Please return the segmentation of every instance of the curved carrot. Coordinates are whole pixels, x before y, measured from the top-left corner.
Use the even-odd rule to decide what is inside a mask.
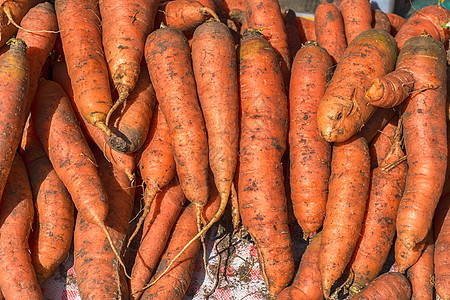
[[[5,187],[0,204],[0,284],[2,293],[6,299],[42,299],[42,295],[31,260],[30,254],[28,250],[28,239],[32,225],[34,212],[31,189],[25,166],[19,154],[15,154],[12,164],[12,168]]]
[[[429,234],[427,238],[427,242],[424,250],[421,256],[417,262],[407,271],[407,276],[411,283],[412,289],[412,295],[411,300],[428,299],[433,299],[434,293],[434,264],[433,260],[434,256],[434,241],[433,234]]]
[[[304,233],[304,237],[319,230],[323,223],[328,187],[328,181],[330,173],[331,149],[330,144],[321,138],[317,126],[317,108],[326,88],[327,79],[330,77],[333,63],[332,59],[325,50],[314,42],[307,42],[296,54],[292,67],[289,93],[289,141],[291,197],[295,216]]]
[[[288,121],[287,98],[285,94],[282,75],[276,53],[267,41],[256,30],[248,29],[241,41],[239,56],[241,111],[241,122],[240,151],[238,173],[238,202],[244,228],[248,231],[255,242],[258,250],[261,273],[271,296],[276,297],[292,279],[294,272],[292,246],[288,223],[286,199],[284,186],[283,167],[281,161],[286,148]]]
[[[343,0],[340,4],[340,10],[342,15],[347,43],[350,44],[354,38],[358,36],[361,33],[371,28],[372,28],[372,11],[371,6],[369,0]]]
[[[394,272],[390,272],[379,276],[374,280],[364,289],[359,293],[347,299],[350,300],[368,300],[385,299],[408,300],[411,298],[411,286],[408,280],[405,276],[400,273]]]
[[[429,36],[418,36],[410,39],[403,48],[411,49],[412,62],[409,70],[415,75],[415,87],[437,86],[436,88],[417,91],[409,97],[402,104],[405,146],[409,167],[404,195],[401,201],[397,217],[397,236],[407,249],[412,249],[415,244],[424,240],[432,224],[433,215],[444,185],[447,162],[446,109],[446,59],[443,45],[435,39]]]
[[[411,249],[406,248],[404,244],[397,238],[395,244],[395,259],[399,273],[405,273],[406,270],[417,262],[425,248],[426,244],[425,240],[417,244]]]

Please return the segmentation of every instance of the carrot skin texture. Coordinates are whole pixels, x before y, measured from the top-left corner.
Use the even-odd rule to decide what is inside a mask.
[[[392,144],[391,150],[380,165],[372,171],[370,191],[366,212],[360,238],[355,248],[354,253],[349,265],[353,273],[353,282],[349,289],[351,293],[357,293],[379,275],[386,260],[394,240],[395,232],[395,220],[397,211],[405,184],[407,168],[406,160],[402,162],[391,170],[384,170],[388,165],[396,162],[404,156],[400,139]]]
[[[366,0],[343,0],[340,5],[340,10],[342,15],[347,43],[350,44],[352,40],[356,37],[361,33],[371,28],[372,18],[372,12],[371,8],[370,1]]]
[[[317,41],[317,38],[315,30],[315,22],[309,19],[299,16],[297,16],[295,22],[297,28],[300,33],[301,37],[301,40],[305,42],[307,41],[311,41],[312,40]]]
[[[408,280],[405,276],[400,273],[394,272],[390,272],[379,276],[375,279],[363,290],[359,293],[347,299],[356,300],[367,300],[386,299],[405,300],[409,300],[411,297],[411,288],[410,284]]]
[[[248,231],[257,246],[262,275],[272,298],[276,297],[290,282],[294,274],[293,256],[290,233],[288,226],[287,208],[283,175],[283,169],[281,161],[286,148],[288,122],[287,99],[284,88],[282,75],[276,54],[268,42],[258,33],[254,30],[247,30],[241,41],[239,56],[240,64],[241,130],[240,141],[240,152],[238,172],[238,202],[244,228]],[[259,83],[266,82],[265,86]]]
[[[50,277],[59,265],[66,259],[69,252],[72,241],[74,225],[74,206],[69,194],[63,183],[58,177],[41,144],[36,133],[32,120],[29,118],[25,128],[20,150],[27,169],[34,197],[35,213],[35,225],[29,241],[30,247],[31,258],[38,282],[40,284]]]
[[[396,113],[396,110],[392,109],[377,109],[370,119],[369,119],[361,130],[359,134],[366,139],[366,141],[370,144],[377,135],[379,131],[383,129],[393,117]]]
[[[276,0],[246,0],[246,13],[247,15],[248,27],[262,30],[262,33],[269,42],[277,54],[281,63],[281,68],[283,76],[285,87],[289,87],[289,81],[291,65],[291,61],[285,25],[281,13],[279,2]]]
[[[320,232],[316,234],[307,247],[304,253],[303,253],[299,268],[292,284],[292,285],[283,290],[277,298],[277,300],[288,300],[292,299],[305,300],[319,300],[323,299],[323,294],[321,280],[321,275],[319,269],[319,255],[322,233]]]
[[[184,33],[188,35],[192,34],[196,28],[207,20],[208,14],[204,11],[205,7],[198,1],[192,0],[175,0],[168,3],[165,8],[165,17],[167,25],[171,27],[180,29]]]
[[[335,62],[339,62],[345,51],[347,44],[344,28],[344,25],[341,13],[333,3],[320,3],[314,14],[314,21],[317,40],[320,46],[326,49]]]
[[[415,88],[433,85],[438,87],[431,89],[419,90],[404,101],[402,107],[405,146],[409,167],[404,194],[399,207],[397,218],[397,236],[407,249],[412,249],[415,244],[424,240],[432,224],[435,209],[440,197],[445,179],[447,163],[447,147],[446,102],[447,93],[446,86],[446,60],[444,48],[440,42],[429,36],[418,36],[410,39],[404,46],[404,52],[412,56],[409,69],[415,76]]]
[[[435,286],[437,294],[443,299],[450,299],[450,261],[449,257],[450,241],[450,199],[449,194],[445,194],[441,199],[438,207],[436,211],[435,224],[435,232],[436,237],[435,242],[434,256],[435,274]]]
[[[369,147],[370,156],[371,160],[371,169],[377,168],[381,165],[393,144],[393,138],[397,127],[398,121],[398,116],[394,116],[381,130],[373,139]]]
[[[29,89],[26,110],[28,116],[37,87],[40,75],[47,58],[55,43],[57,35],[58,25],[54,8],[52,4],[48,2],[45,2],[37,5],[29,10],[20,23],[22,27],[32,31],[40,31],[44,30],[51,31],[55,31],[54,33],[44,32],[34,33],[19,29],[16,37],[25,41],[28,47],[27,52],[27,56],[29,68]]]
[[[323,138],[329,142],[341,142],[346,140],[359,131],[376,110],[376,108],[368,103],[364,98],[365,91],[372,79],[383,76],[393,70],[397,56],[397,49],[395,41],[389,33],[379,29],[369,29],[357,36],[349,45],[346,50],[337,67],[318,108],[318,126]]]
[[[208,197],[208,154],[206,130],[204,121],[198,101],[191,61],[190,50],[187,40],[179,29],[167,27],[156,30],[149,35],[146,42],[145,55],[151,80],[155,90],[157,98],[170,130],[171,139],[176,163],[176,170],[187,199],[196,204],[198,211],[206,204]]]
[[[391,32],[391,27],[389,19],[387,15],[383,11],[378,9],[374,9],[373,11],[372,9],[372,27],[384,30],[389,33]]]
[[[131,292],[133,299],[139,299],[143,292],[137,292],[148,283],[159,262],[160,257],[164,251],[172,229],[176,222],[183,208],[185,197],[178,182],[172,181],[169,185],[165,186],[157,195],[152,204],[151,210],[145,221],[143,233],[141,241],[132,270],[130,285]]]
[[[106,217],[108,209],[107,198],[102,186],[93,155],[85,140],[72,109],[68,97],[60,85],[52,81],[41,81],[39,84],[32,110],[32,114],[38,136],[58,176],[67,188],[78,211],[88,222],[92,222],[96,224],[102,223]]]
[[[128,299],[128,286],[122,273],[122,269],[118,262],[116,257],[103,230],[98,226],[86,220],[81,213],[77,215],[76,225],[74,235],[74,267],[77,277],[77,283],[80,293],[81,299]],[[94,149],[95,158],[98,163],[99,174],[108,197],[109,210],[105,222],[115,247],[119,253],[123,252],[132,212],[135,191],[128,180],[127,176],[119,170],[114,169],[113,165],[106,161],[103,155],[99,149]]]
[[[11,171],[6,184],[0,205],[0,282],[1,291],[6,299],[42,299],[41,291],[31,261],[30,254],[28,248],[28,239],[32,225],[34,212],[31,188],[25,166],[19,154],[15,154]]]
[[[322,285],[325,298],[329,297],[331,287],[336,280],[340,278],[351,258],[361,232],[366,205],[369,192],[370,176],[370,158],[367,143],[363,137],[355,136],[348,141],[334,144],[331,165],[331,171],[328,197],[326,205],[326,214],[323,226],[322,235],[321,247],[319,255],[319,262],[322,279]]]
[[[18,42],[10,46],[10,49],[4,54],[0,60],[0,87],[3,96],[0,97],[0,112],[2,116],[0,120],[0,132],[2,132],[2,141],[0,145],[0,153],[3,153],[0,157],[0,195],[2,195],[12,164],[16,149],[19,144],[26,119],[26,104],[29,86],[28,63],[26,53],[27,47],[23,41],[18,40]]]
[[[429,299],[433,299],[434,287],[434,260],[433,262],[434,254],[434,240],[432,232],[430,231],[425,248],[421,256],[417,262],[407,271],[407,276],[411,283],[412,291],[412,300],[417,300],[421,299],[425,300]]]
[[[142,60],[144,51],[145,40],[147,36],[152,30],[156,14],[158,8],[159,0],[150,0],[146,1],[132,0],[125,1],[107,0],[99,0],[99,7],[102,20],[102,42],[106,61],[115,87],[119,94],[119,99],[126,99],[130,93],[135,87],[138,81],[140,72],[140,64]]]
[[[386,13],[389,19],[391,27],[391,32],[390,30],[391,35],[395,37],[397,33],[400,29],[407,21],[406,19],[396,14],[392,13]]]
[[[317,128],[317,108],[325,90],[327,80],[330,76],[333,63],[332,59],[325,49],[315,43],[307,42],[297,53],[292,66],[289,94],[289,135],[290,177],[291,197],[295,216],[305,235],[316,232],[322,226],[324,217],[330,171],[331,151],[331,145],[321,137]]]
[[[71,80],[74,94],[74,98],[81,115],[91,124],[100,128],[108,137],[111,133],[106,124],[106,117],[112,105],[111,93],[109,82],[108,68],[104,55],[102,43],[100,14],[98,6],[98,0],[56,0],[55,7],[63,48],[68,69],[68,73]]]

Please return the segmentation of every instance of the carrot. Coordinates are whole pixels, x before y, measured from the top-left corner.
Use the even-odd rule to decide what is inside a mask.
[[[369,150],[371,159],[371,169],[378,168],[382,163],[386,157],[394,143],[393,139],[396,131],[399,119],[398,115],[394,115],[388,122],[379,132],[373,139],[369,146]]]
[[[437,88],[418,91],[406,99],[402,108],[405,146],[409,167],[404,194],[401,201],[397,217],[397,236],[407,249],[412,249],[416,243],[423,241],[431,226],[435,208],[439,200],[445,179],[447,161],[446,108],[445,104],[447,95],[446,84],[446,60],[444,48],[440,42],[429,36],[419,36],[409,40],[404,47],[411,49],[414,61],[411,65],[410,71],[415,75],[415,87],[423,87],[433,84]]]
[[[306,40],[302,40],[302,37],[295,23],[296,19],[296,13],[292,9],[288,9],[285,13],[284,21],[285,23],[286,32],[288,40],[288,45],[290,53],[290,57],[293,59],[300,48],[301,48],[302,44],[306,42]]]
[[[372,12],[371,8],[370,1],[366,0],[343,0],[340,5],[340,9],[343,19],[346,38],[348,44],[361,33],[371,28],[372,28]]]
[[[109,244],[109,239],[101,228],[90,222],[83,215],[78,213],[74,235],[74,269],[76,273],[77,285],[82,299],[128,299],[128,286],[122,273],[117,259]],[[100,176],[108,198],[109,209],[107,217],[105,219],[105,226],[107,226],[111,236],[114,246],[119,252],[123,252],[133,206],[134,194],[134,190],[124,173],[117,170],[105,159],[99,149],[94,149],[95,158],[98,163],[98,168]]]
[[[295,216],[304,233],[304,239],[321,228],[324,217],[328,186],[328,180],[330,173],[331,149],[330,144],[321,138],[318,130],[316,113],[319,102],[326,88],[327,79],[331,76],[331,71],[333,63],[332,59],[325,49],[310,40],[297,53],[293,63],[289,93],[289,144],[291,197]]]
[[[98,0],[55,0],[55,6],[58,23],[66,61],[74,92],[74,99],[81,114],[89,123],[101,129],[108,137],[112,134],[106,123],[106,117],[112,105],[111,93],[109,83],[109,78],[107,65],[102,48],[100,14],[98,6]]]
[[[206,21],[208,16],[212,16],[214,19],[219,20],[219,18],[213,10],[204,6],[199,2],[194,0],[175,0],[168,3],[165,8],[165,15],[166,21],[168,26],[180,29],[183,32],[188,35],[193,33],[198,26]]]
[[[35,271],[38,283],[42,283],[53,274],[57,267],[66,259],[69,252],[72,241],[74,225],[74,209],[72,200],[67,190],[53,168],[37,136],[33,123],[29,117],[26,125],[22,139],[20,150],[28,172],[32,189],[36,212],[34,228],[30,240],[30,244],[31,260]]]
[[[6,0],[1,1],[0,24],[0,47],[6,44],[7,41],[16,34],[18,28],[17,24],[19,24],[28,11],[33,7],[39,3],[44,1],[42,0]]]
[[[304,41],[317,40],[317,38],[315,30],[315,22],[309,19],[299,16],[297,16],[295,22],[296,26],[299,31],[301,36],[301,40]]]
[[[327,51],[333,59],[335,63],[339,61],[343,55],[347,45],[344,29],[344,25],[341,13],[333,3],[329,3],[322,1],[316,9],[314,15],[315,33],[319,45],[326,49]]]
[[[319,269],[319,252],[322,233],[320,232],[314,236],[314,237],[307,247],[304,253],[303,253],[299,268],[292,284],[292,285],[283,290],[277,298],[277,300],[288,300],[292,299],[303,300],[320,300],[323,298],[323,294],[321,282],[321,277]]]
[[[376,29],[369,29],[357,36],[347,48],[337,67],[318,108],[317,116],[318,120],[318,127],[322,137],[329,142],[340,142],[346,140],[360,130],[367,121],[375,112],[376,108],[368,104],[364,98],[365,89],[367,88],[373,78],[380,77],[393,70],[397,55],[397,48],[394,39],[389,34],[382,30]]]
[[[421,256],[417,262],[407,271],[407,276],[411,283],[412,289],[412,300],[423,299],[433,299],[434,293],[434,265],[433,261],[434,253],[434,239],[432,234],[429,234],[427,242],[424,250]]]
[[[12,166],[0,204],[0,285],[2,293],[6,299],[42,299],[41,291],[33,267],[28,249],[28,239],[32,225],[34,212],[31,189],[26,169],[24,164],[19,154],[15,154],[12,164]]]
[[[127,104],[121,112],[112,116],[111,130],[116,134],[110,137],[108,141],[107,141],[111,148],[119,152],[126,153],[131,153],[136,151],[141,148],[145,141],[148,133],[153,112],[156,100],[155,92],[151,83],[147,68],[143,67],[135,86],[127,98]],[[119,139],[115,137],[123,135],[123,137]]]
[[[220,195],[221,201],[220,208],[210,222],[204,227],[203,232],[207,231],[223,214],[227,205],[232,183],[236,169],[238,153],[239,121],[239,97],[236,52],[233,37],[225,24],[215,21],[209,21],[199,26],[194,32],[192,44],[192,58],[193,68],[199,99],[205,122],[208,139],[208,145],[209,165],[214,177],[214,181]]]
[[[216,0],[216,7],[223,11],[223,12],[226,16],[231,10],[235,9],[239,9],[243,11],[245,11],[245,0]]]
[[[396,109],[377,109],[370,119],[369,119],[361,130],[359,134],[366,139],[369,144],[377,135],[388,123],[396,113]],[[380,158],[384,160],[384,157]]]
[[[230,19],[237,23],[238,23],[240,29],[239,33],[241,37],[245,31],[249,26],[247,17],[245,9],[244,10],[236,9],[232,9],[229,13],[229,15]]]
[[[239,55],[241,112],[240,151],[238,173],[238,202],[244,228],[248,231],[257,246],[261,272],[271,297],[276,297],[291,280],[294,272],[292,247],[288,223],[282,164],[281,160],[286,148],[288,121],[287,99],[284,91],[283,80],[276,53],[267,41],[255,30],[248,29],[241,40]]]
[[[389,19],[389,17],[383,11],[378,9],[374,9],[373,11],[372,9],[372,28],[377,28],[383,30],[384,30],[389,33],[391,32],[391,25]]]
[[[132,270],[130,284],[131,293],[134,299],[138,299],[143,292],[139,292],[149,281],[159,262],[160,257],[166,246],[172,228],[176,222],[185,202],[185,198],[179,183],[175,180],[164,187],[157,195],[152,203],[151,210],[146,219],[145,218],[144,228],[141,241]]]
[[[386,13],[389,19],[391,27],[391,32],[390,30],[391,35],[395,37],[397,33],[400,29],[406,22],[407,20],[404,18],[396,14],[392,13]]]
[[[168,244],[162,256],[153,278],[154,284],[149,287],[142,295],[141,300],[150,299],[182,299],[188,288],[194,271],[195,261],[200,249],[200,242],[195,239],[197,232],[196,227],[191,225],[196,221],[197,207],[192,203],[184,209],[177,221],[173,230]],[[211,201],[206,204],[204,210],[204,215],[208,223],[217,211],[220,204],[220,197],[211,180]],[[180,249],[194,239],[194,242],[182,253],[175,265],[171,264],[180,253]],[[167,273],[166,271],[168,265],[172,265]],[[162,275],[161,280],[154,279]]]
[[[450,262],[449,258],[450,240],[450,195],[446,192],[441,198],[435,214],[434,230],[435,238],[434,260],[435,272],[435,286],[437,294],[439,295],[441,299],[450,299],[450,274],[449,270]]]
[[[73,97],[73,91],[71,81],[67,71],[67,65],[63,62],[55,64],[52,71],[52,76],[54,81],[61,85],[71,101],[72,106],[77,116],[81,126],[81,128],[85,136],[90,138],[88,142],[92,139],[95,143],[104,153],[107,159],[119,169],[126,173],[131,183],[133,182],[135,177],[134,173],[135,163],[134,154],[124,154],[111,149],[106,143],[105,137],[100,129],[87,122],[80,114]]]
[[[405,273],[405,271],[416,263],[422,254],[426,246],[426,242],[425,240],[417,244],[411,249],[406,248],[404,244],[397,238],[395,242],[395,260],[399,273]]]
[[[322,279],[322,285],[325,298],[328,299],[332,285],[340,277],[351,258],[361,232],[367,200],[369,192],[370,176],[370,160],[367,143],[365,139],[356,135],[347,141],[334,144],[331,165],[331,171],[328,197],[326,205],[326,214],[323,226],[321,246],[319,256],[319,262]]]
[[[167,27],[155,31],[148,36],[146,43],[145,56],[151,80],[155,90],[157,98],[170,130],[172,147],[174,152],[177,173],[184,193],[189,201],[193,202],[197,208],[197,226],[200,232],[201,218],[201,212],[208,199],[208,154],[206,130],[204,121],[198,101],[191,61],[190,50],[187,40],[179,29]]]
[[[24,41],[28,47],[27,56],[29,67],[29,90],[26,110],[27,116],[30,110],[32,101],[37,88],[39,78],[45,62],[55,43],[58,26],[53,5],[49,2],[45,2],[37,5],[29,10],[20,24],[23,29],[19,29],[16,37]]]
[[[145,191],[143,199],[144,203],[141,216],[134,231],[129,238],[128,247],[149,213],[151,204],[159,191],[168,184],[175,177],[176,173],[175,169],[176,165],[171,144],[170,131],[163,114],[159,106],[154,115],[150,129],[149,135],[143,147],[142,153],[139,162],[139,168],[141,176],[145,185]]]
[[[450,38],[450,29],[445,29],[443,25],[447,23],[450,18],[450,10],[442,6],[436,5],[430,5],[422,8],[415,12],[401,28],[397,33],[395,37],[400,51],[408,39],[420,35],[425,32],[444,44]]]
[[[398,128],[393,138],[390,150],[378,167],[372,171],[371,178],[371,182],[367,207],[360,237],[354,251],[353,256],[349,264],[353,274],[353,280],[349,289],[352,294],[358,292],[379,275],[386,260],[394,240],[395,232],[395,220],[397,211],[406,180],[407,165],[405,160],[402,161],[404,154],[401,148],[401,124],[399,123]]]
[[[120,97],[110,109],[106,118],[106,125],[108,125],[111,116],[115,109],[121,105],[128,97],[130,93],[135,87],[138,81],[140,70],[140,64],[143,57],[144,47],[146,38],[153,28],[154,23],[159,0],[144,1],[134,0],[123,1],[109,0],[100,0],[99,5],[101,18],[102,40],[105,56],[114,85]]]
[[[283,76],[285,87],[289,87],[289,81],[291,65],[291,61],[285,25],[281,13],[279,2],[276,0],[246,0],[246,12],[249,27],[261,30],[263,35],[274,49],[278,56],[281,63],[281,68]]]
[[[411,296],[411,286],[408,280],[405,276],[400,273],[394,272],[390,272],[379,276],[374,280],[364,289],[359,293],[347,299],[350,300],[365,300],[386,299],[409,300]]]
[[[26,54],[27,46],[22,40],[16,39],[5,54],[0,59],[0,88],[3,96],[0,97],[0,111],[2,114],[0,121],[0,130],[3,134],[0,146],[0,153],[3,153],[0,157],[0,195],[2,195],[14,157],[14,153],[19,145],[23,129],[26,119],[26,109],[29,86],[28,67],[28,63]]]

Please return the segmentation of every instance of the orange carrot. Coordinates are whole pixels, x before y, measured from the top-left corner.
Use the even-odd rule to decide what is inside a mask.
[[[326,49],[335,62],[339,62],[347,46],[346,38],[344,30],[344,25],[341,13],[333,3],[322,2],[316,9],[314,15],[315,32],[319,45]]]
[[[343,19],[346,38],[348,45],[356,37],[361,33],[371,28],[372,28],[372,12],[371,8],[370,1],[366,0],[343,0],[340,5],[340,10],[342,14]]]
[[[51,276],[56,269],[67,257],[71,246],[74,226],[74,209],[72,200],[62,181],[60,180],[52,166],[36,134],[33,122],[29,118],[26,125],[22,139],[20,150],[27,168],[34,197],[35,209],[36,212],[34,229],[30,238],[30,246],[31,258],[38,282],[41,283]]]
[[[397,56],[397,49],[395,41],[391,35],[383,30],[375,29],[369,29],[359,35],[350,43],[336,68],[334,74],[320,103],[317,114],[319,130],[323,138],[329,142],[338,142],[346,140],[360,130],[367,121],[375,112],[376,108],[368,104],[364,98],[365,90],[368,86],[373,78],[380,77],[393,70]]]
[[[321,98],[325,92],[327,80],[331,75],[333,61],[326,51],[316,43],[309,41],[298,51],[293,63],[289,93],[289,108],[290,118],[289,135],[290,177],[291,197],[295,216],[304,233],[304,238],[320,229],[324,219],[329,177],[330,173],[331,149],[330,144],[321,138],[317,126],[316,112]]]
[[[450,254],[449,256],[450,242],[450,194],[447,193],[441,197],[439,205],[436,211],[435,222],[435,231],[434,229],[435,237],[434,261],[435,269],[435,285],[437,294],[443,299],[450,299],[450,274],[449,270],[450,264]]]
[[[102,40],[105,56],[114,85],[119,94],[119,98],[115,103],[108,113],[106,120],[107,126],[113,111],[128,98],[129,94],[135,87],[139,77],[140,69],[140,64],[143,57],[146,36],[152,31],[159,0],[144,1],[134,0],[123,1],[109,0],[100,0],[99,5],[102,22],[101,26],[102,32]]]
[[[244,228],[249,232],[258,249],[261,272],[271,297],[276,297],[292,279],[294,271],[292,247],[290,234],[288,226],[287,209],[283,173],[283,167],[281,161],[286,148],[288,121],[287,101],[284,88],[282,75],[276,53],[267,41],[256,30],[248,29],[241,40],[239,56],[241,112],[240,154],[238,172],[238,202]]]
[[[109,83],[109,78],[107,64],[105,60],[102,44],[101,35],[101,24],[100,14],[98,6],[98,0],[55,0],[55,6],[58,23],[66,61],[74,92],[74,99],[81,114],[89,123],[101,129],[106,135],[110,136],[111,132],[106,123],[106,117],[112,105],[111,93]]]
[[[388,13],[386,14],[388,17],[390,22],[391,28],[391,32],[390,30],[391,35],[395,37],[397,33],[400,29],[406,22],[407,20],[404,18],[396,14],[392,13]]]
[[[409,300],[411,296],[411,286],[408,280],[405,276],[400,273],[394,272],[389,272],[381,275],[371,282],[367,287],[357,294],[347,299],[352,300],[365,300],[388,299],[405,300]]]
[[[29,86],[28,67],[28,63],[26,54],[27,48],[26,44],[21,40],[16,39],[9,49],[0,59],[0,89],[3,96],[0,97],[0,110],[2,117],[0,120],[0,130],[3,134],[0,146],[0,153],[2,153],[0,160],[0,195],[2,195],[14,157],[14,153],[19,145],[23,129],[27,116],[26,109]]]
[[[77,285],[82,299],[127,299],[129,294],[127,283],[121,271],[117,258],[109,245],[109,239],[101,228],[90,222],[81,214],[78,213],[74,235],[74,269],[76,273]],[[125,174],[115,169],[104,157],[102,153],[99,149],[94,149],[95,159],[98,163],[98,168],[104,189],[108,197],[109,210],[105,222],[112,239],[114,246],[119,252],[123,251],[129,227],[133,205],[134,195],[134,190]]]
[[[407,269],[416,263],[422,254],[425,248],[426,244],[425,240],[419,243],[415,244],[415,246],[411,249],[406,248],[404,244],[397,238],[395,242],[395,260],[399,273],[405,273]]]
[[[378,168],[382,163],[386,157],[394,143],[393,139],[397,128],[399,117],[398,119],[398,115],[394,115],[388,122],[385,126],[381,128],[379,132],[375,136],[370,144],[369,150],[371,159],[371,169]]]
[[[32,225],[34,212],[31,189],[25,166],[19,154],[16,154],[13,159],[12,166],[0,204],[0,285],[2,293],[6,299],[42,299],[41,291],[33,267],[28,247],[28,239]]]
[[[373,116],[369,119],[361,130],[360,135],[365,138],[369,144],[381,130],[386,126],[389,121],[396,113],[396,109],[377,109]]]
[[[400,204],[397,217],[397,236],[407,249],[411,249],[418,243],[424,240],[432,224],[433,215],[444,185],[447,162],[446,109],[445,103],[447,94],[446,85],[446,59],[443,45],[435,39],[429,36],[419,36],[411,39],[403,46],[412,50],[413,62],[409,70],[415,75],[415,87],[437,86],[433,88],[415,92],[402,103],[404,131],[404,139],[409,168],[406,183],[405,191]]]
[[[309,19],[299,16],[297,16],[295,22],[296,26],[299,31],[301,36],[301,40],[304,41],[317,40],[317,38],[315,30],[315,22]]]
[[[373,28],[377,28],[383,30],[384,30],[389,33],[391,32],[391,27],[389,19],[387,15],[383,11],[378,9],[374,9],[373,11],[372,9],[372,26]]]
[[[432,234],[429,234],[427,240],[425,248],[421,256],[417,262],[407,271],[407,276],[411,283],[412,289],[412,300],[424,299],[433,299],[434,289],[434,265],[433,261],[434,253],[434,239]]]
[[[185,202],[185,198],[179,183],[174,179],[170,184],[164,187],[157,195],[152,204],[150,212],[145,220],[143,234],[133,267],[131,275],[130,288],[133,299],[138,299],[143,293],[141,290],[149,281],[159,262],[160,257],[166,246],[172,228],[176,222]]]
[[[283,290],[277,298],[277,300],[319,300],[323,299],[323,294],[321,282],[321,277],[319,269],[319,253],[322,233],[320,232],[315,235],[303,254],[297,273],[291,286],[290,286]]]
[[[331,172],[329,186],[329,192],[326,207],[326,214],[323,226],[322,237],[319,259],[320,268],[322,279],[322,285],[325,298],[328,299],[332,285],[340,277],[351,258],[361,232],[369,189],[370,179],[370,160],[367,143],[365,139],[356,135],[347,141],[334,144],[331,165]]]

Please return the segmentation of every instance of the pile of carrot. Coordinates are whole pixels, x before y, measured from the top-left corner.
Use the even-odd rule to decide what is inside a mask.
[[[231,215],[234,233],[248,232],[257,249],[260,271],[267,289],[261,293],[269,299],[432,299],[436,293],[442,299],[450,299],[450,190],[448,90],[449,10],[437,4],[418,9],[409,19],[372,9],[369,0],[321,0],[313,20],[297,17],[291,9],[283,13],[277,0],[183,0],[161,1],[57,0],[53,2],[1,0],[0,43],[0,104],[0,232],[0,299],[43,299],[40,287],[72,251],[78,287],[82,299],[182,299],[187,291],[208,230],[225,215]],[[299,224],[309,245],[297,266],[292,229]],[[395,256],[394,272],[381,274],[390,252]]]

